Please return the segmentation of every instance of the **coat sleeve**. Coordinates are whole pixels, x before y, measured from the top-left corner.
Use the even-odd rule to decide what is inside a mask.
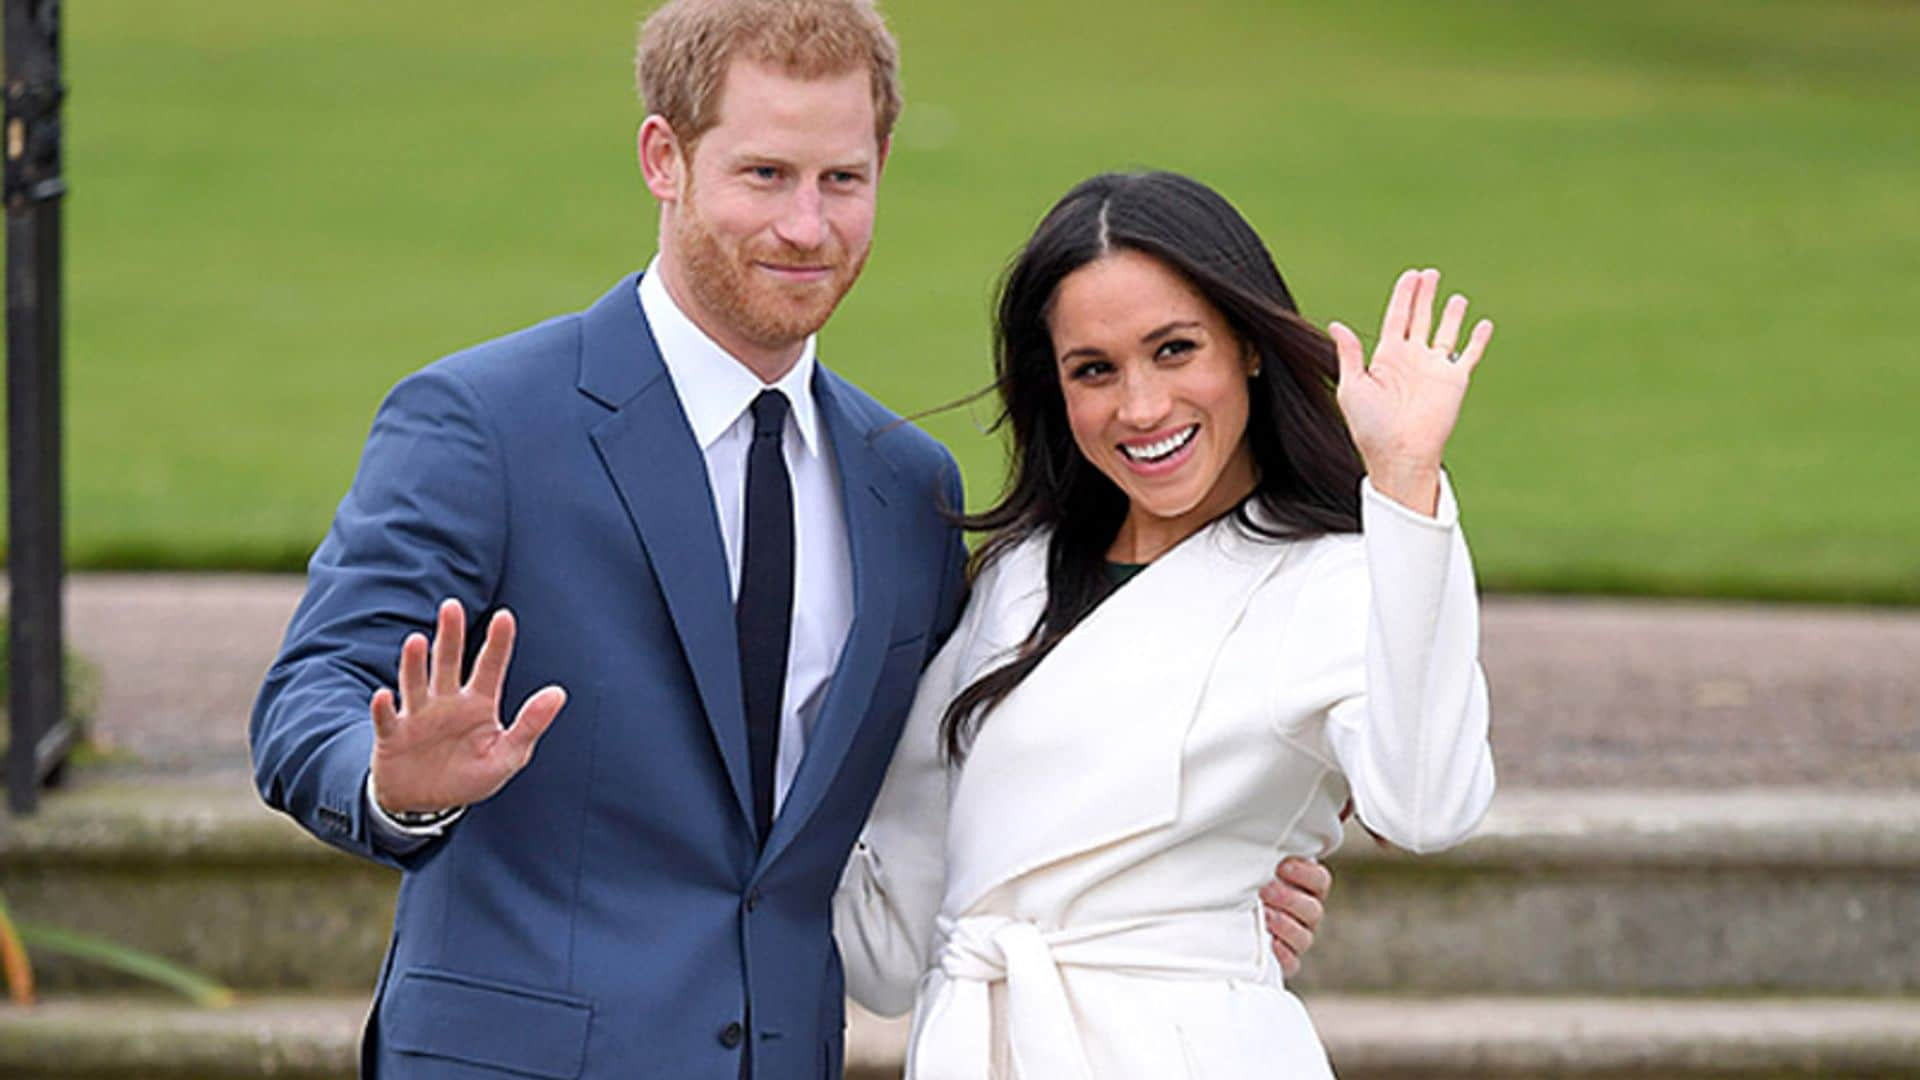
[[[1309,588],[1296,624],[1318,639],[1319,647],[1347,655],[1333,657],[1341,689],[1328,714],[1328,737],[1335,757],[1348,781],[1361,821],[1387,841],[1416,853],[1440,850],[1465,840],[1483,817],[1494,791],[1487,685],[1478,660],[1479,620],[1475,581],[1450,484],[1444,477],[1436,516],[1418,515],[1362,483],[1363,543],[1347,547]]]
[[[401,642],[414,630],[432,635],[436,608],[444,597],[459,598],[474,621],[489,607],[506,545],[505,479],[499,446],[476,394],[456,374],[434,366],[401,381],[378,411],[354,482],[309,564],[307,589],[255,702],[249,736],[257,789],[268,806],[284,811],[322,841],[396,867],[404,861],[376,842],[363,796],[374,742],[368,703],[377,687],[395,685]]]
[[[867,824],[854,849],[834,899],[834,932],[842,955],[850,997],[882,1016],[901,1015],[912,1009],[917,982],[931,965],[935,924],[946,886],[945,843],[951,774],[942,751],[941,720],[947,705],[964,686],[992,588],[984,578],[975,588],[957,626],[923,674],[901,738]]]

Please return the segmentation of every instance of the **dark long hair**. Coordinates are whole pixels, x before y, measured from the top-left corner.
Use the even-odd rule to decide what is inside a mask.
[[[1116,250],[1134,250],[1158,259],[1182,276],[1219,310],[1238,337],[1258,353],[1258,372],[1249,380],[1250,406],[1246,435],[1258,475],[1255,492],[1232,512],[1241,528],[1277,542],[1359,530],[1359,483],[1363,469],[1332,394],[1339,366],[1332,340],[1301,316],[1271,256],[1249,224],[1222,196],[1191,178],[1165,172],[1098,175],[1074,187],[1048,213],[1000,282],[995,329],[996,385],[1003,408],[997,425],[1011,428],[1013,472],[998,503],[961,521],[965,528],[992,533],[972,558],[973,576],[1029,536],[1050,529],[1045,610],[1012,659],[967,687],[947,706],[942,737],[950,760],[962,760],[981,722],[1112,590],[1104,557],[1128,511],[1128,498],[1079,452],[1070,429],[1046,316],[1060,282],[1074,271]]]

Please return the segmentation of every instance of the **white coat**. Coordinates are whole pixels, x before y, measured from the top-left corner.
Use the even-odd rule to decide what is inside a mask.
[[[909,1080],[1089,1080],[1330,1076],[1317,1036],[1273,961],[1257,895],[1281,855],[1324,856],[1337,845],[1349,795],[1366,825],[1399,847],[1428,852],[1462,841],[1481,820],[1494,788],[1474,580],[1451,489],[1444,481],[1436,517],[1419,516],[1362,484],[1363,533],[1301,542],[1260,541],[1227,518],[1189,537],[1108,597],[986,718],[962,766],[949,769],[941,755],[940,716],[956,692],[1001,663],[1033,626],[1045,599],[1045,537],[1010,550],[980,576],[962,622],[927,670],[873,815],[835,900],[836,929],[853,998],[884,1015],[914,1009]]]

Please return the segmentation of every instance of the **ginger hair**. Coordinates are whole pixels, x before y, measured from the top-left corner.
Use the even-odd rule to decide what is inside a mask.
[[[732,60],[746,58],[803,79],[822,78],[865,68],[871,80],[877,142],[886,143],[902,107],[898,70],[898,47],[872,0],[670,0],[645,19],[639,34],[636,62],[637,89],[650,112],[661,116],[689,149],[717,123],[721,87]]]

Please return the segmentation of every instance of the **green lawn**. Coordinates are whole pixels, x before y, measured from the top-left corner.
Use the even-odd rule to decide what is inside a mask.
[[[1262,230],[1310,316],[1371,326],[1396,272],[1434,263],[1501,325],[1451,458],[1484,582],[1494,587],[1920,602],[1919,356],[1907,325],[1920,311],[1920,7],[1903,3],[1318,3],[1013,0],[894,0],[889,11],[904,48],[909,103],[883,189],[880,236],[868,273],[822,340],[826,358],[904,412],[940,404],[986,381],[988,297],[997,271],[1054,197],[1092,170],[1149,165],[1189,171],[1226,191]],[[70,226],[68,336],[69,546],[75,566],[298,567],[349,480],[374,405],[394,379],[448,351],[584,303],[651,253],[655,214],[632,164],[631,4],[332,0],[99,0],[68,6]],[[1002,459],[980,411],[928,422],[962,459],[976,505],[996,491]]]

